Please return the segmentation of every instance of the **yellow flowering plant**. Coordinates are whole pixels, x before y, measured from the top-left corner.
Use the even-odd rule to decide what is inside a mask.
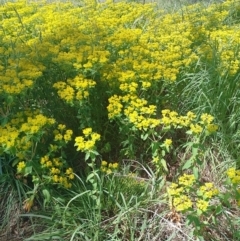
[[[200,236],[204,235],[204,231],[207,226],[211,225],[208,221],[209,216],[213,214],[215,218],[220,212],[219,207],[221,210],[221,203],[219,197],[220,191],[210,182],[202,183],[192,174],[187,174],[185,173],[179,177],[177,182],[172,182],[167,189],[168,196],[169,200],[169,205],[171,209],[175,212],[179,212],[186,216],[188,225],[189,224],[193,223],[195,235]]]
[[[227,191],[221,195],[222,200],[224,204],[228,206],[232,206],[233,203],[236,203],[239,208],[240,206],[240,190],[239,186],[240,182],[240,171],[233,167],[232,167],[228,169],[226,173],[227,177],[226,184],[226,189]]]
[[[177,181],[170,183],[167,189],[169,204],[169,206],[173,213],[176,212],[180,213],[185,216],[188,224],[192,224],[194,227],[194,234],[198,237],[208,237],[206,231],[208,228],[217,227],[221,221],[220,217],[226,215],[227,208],[231,207],[235,208],[240,206],[240,193],[239,188],[240,178],[240,171],[232,167],[226,171],[226,182],[222,185],[225,187],[221,190],[216,187],[213,182],[202,182],[192,174],[187,174],[185,173],[179,177]],[[228,219],[229,224],[232,222]],[[237,231],[235,235],[239,235]]]
[[[183,20],[183,13],[170,14],[159,12],[155,4],[144,4],[108,1],[101,3],[87,1],[79,7],[69,2],[44,4],[40,2],[18,1],[0,5],[0,102],[0,156],[9,155],[15,158],[13,164],[15,171],[22,175],[32,175],[34,184],[60,185],[69,188],[74,177],[75,168],[70,166],[70,160],[77,161],[84,159],[78,152],[85,153],[85,160],[92,160],[91,166],[95,165],[96,159],[102,154],[114,159],[128,158],[141,159],[146,162],[151,159],[160,175],[168,171],[175,157],[173,152],[177,149],[188,156],[180,163],[183,170],[193,168],[195,177],[199,174],[196,168],[201,165],[200,151],[208,135],[216,132],[218,127],[214,121],[214,117],[208,113],[194,113],[190,111],[182,112],[178,107],[182,105],[178,101],[185,84],[182,78],[189,73],[197,75],[201,68],[201,61],[206,60],[206,65],[214,63],[214,76],[225,76],[228,81],[239,75],[239,55],[238,51],[239,37],[238,25],[228,26],[225,22],[232,10],[230,0],[222,4],[222,11],[216,4],[204,10],[197,6],[184,9],[187,13]],[[199,208],[207,205],[202,201],[197,204]]]
[[[102,160],[100,168],[100,171],[103,173],[109,174],[108,175],[113,173],[117,171],[119,166],[119,164],[117,162],[113,163],[109,163],[103,160]]]

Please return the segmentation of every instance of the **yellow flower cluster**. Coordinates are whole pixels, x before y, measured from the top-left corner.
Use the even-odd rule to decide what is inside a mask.
[[[17,173],[21,173],[24,169],[26,167],[26,163],[23,161],[22,161],[18,163],[17,168]]]
[[[67,143],[72,140],[73,131],[69,129],[65,130],[66,129],[66,125],[60,124],[59,123],[57,131],[56,129],[55,131],[54,129],[55,138],[54,136],[54,141],[62,141],[62,140],[66,143]]]
[[[235,168],[229,168],[227,172],[227,175],[233,184],[240,184],[240,170],[236,170]]]
[[[58,158],[53,158],[52,161],[48,155],[46,155],[42,157],[40,161],[41,164],[43,168],[45,167],[50,168],[54,167],[55,168],[63,167],[61,166],[63,165],[61,160]]]
[[[96,82],[90,79],[86,79],[83,75],[78,75],[73,79],[69,79],[68,78],[67,83],[62,81],[57,82],[52,86],[57,89],[58,89],[58,93],[59,97],[67,102],[72,102],[75,100],[79,101],[80,100],[86,99],[89,95],[89,89],[93,88],[96,84]]]
[[[0,93],[4,98],[4,103],[10,96],[15,105],[13,111],[26,107],[24,102],[21,107],[17,102],[33,88],[37,85],[37,90],[48,84],[55,88],[60,98],[69,103],[78,102],[88,99],[91,91],[98,85],[111,88],[104,90],[108,97],[109,104],[107,107],[109,120],[122,116],[124,123],[130,123],[139,130],[146,130],[160,126],[164,128],[176,128],[187,127],[192,134],[199,135],[204,132],[211,133],[216,131],[217,127],[213,122],[213,117],[207,114],[203,114],[198,121],[194,113],[189,112],[184,116],[180,116],[177,112],[166,109],[162,111],[162,116],[158,119],[157,104],[148,99],[154,99],[161,91],[177,80],[203,58],[210,61],[215,57],[216,69],[221,75],[232,76],[239,73],[239,41],[240,37],[239,26],[233,24],[229,26],[224,22],[229,15],[233,2],[227,1],[220,6],[214,4],[204,10],[199,4],[182,9],[188,14],[177,12],[173,14],[160,14],[153,4],[143,4],[109,1],[99,4],[95,1],[86,1],[85,5],[78,7],[71,3],[55,3],[43,4],[37,1],[31,3],[21,0],[13,3],[9,2],[0,6],[0,80]],[[9,122],[4,125],[0,126],[0,153],[5,152],[15,148],[18,159],[23,161],[26,153],[32,146],[30,137],[44,132],[44,128],[48,125],[53,125],[55,120],[45,116],[41,112],[30,115],[16,116],[12,113]],[[100,135],[89,129],[85,129],[82,136],[76,137],[75,142],[76,150],[85,151],[94,149],[96,141],[100,140]],[[55,141],[69,142],[74,134],[61,124],[54,136]],[[57,166],[49,163],[53,161],[42,159],[43,165],[51,170],[51,175],[55,175],[55,182],[59,174]],[[164,145],[169,147],[172,143],[170,139],[166,139]],[[36,106],[36,101],[29,98],[30,106]],[[101,93],[96,93],[101,101],[102,106],[105,102],[101,98]],[[204,205],[200,201],[199,206]]]
[[[163,124],[163,128],[168,129],[172,127],[177,128],[187,127],[190,129],[190,133],[195,135],[199,135],[205,130],[207,134],[215,132],[218,128],[218,126],[212,123],[214,119],[214,117],[208,114],[204,113],[200,116],[200,121],[197,121],[196,115],[190,111],[184,116],[180,116],[176,111],[172,111],[168,109],[161,110],[162,118],[158,119],[152,117],[156,116],[156,105],[147,105],[148,101],[142,98],[138,98],[134,93],[131,94],[127,94],[123,96],[114,95],[109,98],[109,105],[107,106],[108,112],[108,116],[110,120],[118,117],[122,117],[122,113],[126,116],[129,122],[133,124],[137,129],[144,130],[150,129]]]
[[[12,126],[8,124],[3,127],[4,126],[0,126],[0,154],[3,150],[6,151],[10,149],[15,146],[16,141],[19,135],[19,131],[16,127],[12,127]]]
[[[196,5],[188,8],[189,13],[186,20],[191,20],[193,26],[193,30],[195,34],[195,38],[202,42],[202,46],[197,48],[197,53],[210,61],[216,61],[217,65],[217,70],[222,76],[227,74],[231,76],[235,75],[239,70],[240,66],[239,57],[239,52],[236,47],[239,45],[239,36],[238,25],[226,25],[226,19],[232,15],[231,9],[237,9],[238,5],[236,1],[226,1],[220,5],[222,6],[220,8],[218,4],[211,4],[208,8],[204,9],[200,5]]]
[[[79,91],[77,86],[72,86],[76,78],[69,79],[70,83],[63,82],[66,88],[61,88],[56,84],[60,97],[69,102],[75,99],[84,99],[88,95],[89,79],[87,73],[99,71],[102,81],[107,81],[111,85],[120,85],[122,90],[127,92],[136,91],[136,86],[144,91],[162,80],[173,82],[177,80],[180,72],[195,63],[201,57],[210,54],[214,51],[209,51],[209,46],[215,46],[219,57],[219,72],[228,70],[230,74],[235,74],[239,69],[239,54],[236,47],[239,43],[239,35],[238,26],[228,26],[222,23],[227,17],[232,6],[228,3],[221,4],[221,8],[214,4],[205,9],[197,5],[191,6],[184,9],[187,13],[182,22],[182,13],[168,14],[160,14],[156,11],[155,4],[117,3],[107,1],[100,4],[91,4],[90,1],[80,8],[70,3],[52,4],[31,3],[27,5],[24,1],[20,1],[15,5],[8,3],[1,7],[2,12],[0,38],[4,44],[0,49],[1,56],[6,56],[7,66],[0,60],[0,67],[2,71],[0,89],[6,93],[20,93],[26,88],[33,86],[34,80],[41,76],[45,67],[41,64],[41,60],[46,58],[67,71],[72,68],[78,72],[80,81],[77,85],[83,86]],[[208,44],[197,45],[196,43],[202,43],[208,37]],[[11,46],[14,48],[8,48],[4,46]],[[87,82],[88,88],[84,87]]]
[[[219,193],[218,189],[214,187],[213,183],[205,183],[204,185],[199,188],[198,194],[204,198],[205,199],[211,199],[212,197],[218,195],[216,194],[220,194]]]
[[[119,165],[118,163],[109,163],[103,160],[101,163],[101,167],[100,168],[101,172],[108,174],[110,174],[117,170]]]
[[[30,158],[34,158],[33,150],[36,151],[35,141],[39,146],[43,140],[42,138],[43,134],[46,134],[46,129],[56,123],[53,118],[49,118],[40,113],[40,111],[36,110],[34,111],[26,110],[21,112],[17,112],[9,121],[5,126],[0,126],[0,151],[11,154],[16,156],[18,161],[17,168],[18,173],[24,173],[27,162]],[[59,158],[52,158],[47,154],[41,158],[39,167],[43,169],[36,174],[41,175],[50,176],[54,183],[58,183],[68,188],[71,186],[70,180],[74,179],[73,173],[69,171],[73,169],[67,169],[66,173],[63,172],[63,161]],[[57,136],[61,139],[66,143],[71,140],[73,134],[72,130],[66,130],[66,126],[60,123],[57,128],[57,132],[55,136],[55,140],[57,140]],[[50,145],[50,153],[56,152],[58,150],[58,146]],[[28,165],[31,165],[30,161]]]
[[[185,186],[187,187],[191,187],[194,183],[196,179],[194,176],[195,175],[191,175],[183,174],[183,176],[180,176],[178,180],[179,185]]]
[[[23,160],[27,151],[31,149],[32,143],[29,137],[33,135],[37,135],[42,132],[43,132],[46,127],[52,125],[56,122],[53,118],[49,118],[41,114],[37,111],[29,112],[31,111],[25,110],[27,111],[17,112],[5,126],[0,126],[0,151],[7,151],[11,150],[14,146],[15,154],[21,160]]]
[[[166,139],[163,144],[164,144],[165,147],[168,148],[172,145],[172,139]]]
[[[183,211],[187,210],[193,206],[193,204],[190,198],[186,195],[182,195],[178,197],[175,197],[173,200],[173,205],[176,209],[178,211]]]
[[[128,118],[129,122],[133,124],[136,128],[142,130],[146,130],[150,128],[153,128],[159,125],[160,121],[158,119],[150,117],[156,115],[156,106],[152,105],[146,106],[147,105],[147,101],[145,99],[135,98],[130,101],[130,102],[128,106],[124,109],[124,113],[127,118]]]
[[[94,150],[95,148],[96,141],[100,140],[100,136],[99,134],[92,131],[92,128],[87,128],[83,130],[84,138],[83,136],[79,136],[75,138],[75,145],[73,146],[77,146],[77,151],[87,151]]]
[[[108,101],[109,101],[109,105],[107,107],[108,113],[108,117],[110,120],[113,119],[121,114],[121,113],[123,106],[120,101],[121,101],[121,97],[116,95],[114,95],[110,97]]]
[[[182,22],[182,14],[159,14],[154,4],[118,3],[107,1],[101,4],[93,4],[89,2],[80,8],[69,3],[53,4],[41,4],[35,3],[27,4],[22,0],[15,5],[8,3],[1,7],[2,16],[1,23],[0,39],[3,44],[0,49],[1,56],[6,56],[0,60],[1,79],[0,90],[10,94],[22,93],[26,88],[31,88],[46,68],[46,63],[53,63],[56,69],[61,68],[63,72],[61,81],[52,84],[57,91],[60,98],[70,103],[87,99],[91,89],[99,83],[106,82],[107,86],[114,87],[109,98],[108,115],[110,120],[123,113],[127,118],[137,129],[144,130],[155,127],[162,123],[165,127],[174,126],[187,126],[195,134],[200,134],[204,129],[202,124],[192,122],[190,113],[185,116],[178,116],[173,112],[165,113],[160,120],[155,118],[157,106],[149,104],[148,98],[142,97],[143,92],[151,95],[151,90],[162,86],[162,83],[168,84],[177,80],[182,71],[188,69],[197,62],[199,58],[213,51],[209,51],[208,46],[197,45],[205,36],[209,36],[210,40],[217,42],[220,63],[218,68],[223,69],[228,65],[227,69],[233,74],[237,72],[239,67],[239,54],[235,50],[240,38],[235,26],[222,26],[222,22],[229,13],[230,5],[224,3],[221,11],[215,5],[205,10],[196,6],[185,9],[188,13]],[[32,124],[23,124],[22,128],[32,133],[37,133],[39,126]],[[215,132],[218,127],[210,122],[204,126],[208,132]],[[8,147],[15,145],[10,141],[5,141]],[[64,140],[70,139],[70,131]],[[58,135],[55,140],[65,138]],[[212,30],[213,22],[217,28]]]
[[[164,109],[166,110],[162,110],[162,119],[161,117],[160,122],[164,127],[165,128],[171,128],[172,125],[174,128],[189,127],[190,129],[190,133],[197,135],[201,134],[204,129],[207,133],[207,134],[215,132],[218,128],[219,127],[211,122],[214,120],[214,117],[210,115],[205,113],[200,116],[200,121],[197,121],[196,116],[193,112],[189,111],[185,116],[179,116],[177,112],[173,111],[168,110],[170,109]]]
[[[45,116],[41,114],[39,114],[33,117],[28,117],[26,122],[22,124],[20,128],[20,132],[25,132],[27,134],[35,134],[39,132],[44,126],[49,125],[53,125],[55,122],[56,121],[52,118],[48,118]]]
[[[175,209],[177,211],[186,211],[190,209],[195,207],[203,212],[207,210],[209,203],[210,199],[212,198],[219,193],[218,189],[214,187],[213,183],[206,183],[198,188],[197,184],[196,179],[193,175],[186,174],[184,174],[178,178],[178,183],[171,183],[171,184],[167,190],[169,195],[172,199],[171,207]],[[197,199],[196,197],[196,191],[198,195]]]
[[[44,174],[47,175],[51,177],[51,181],[54,183],[56,183],[60,184],[66,188],[71,188],[72,185],[70,181],[74,179],[73,169],[72,168],[68,168],[64,174],[63,167],[63,161],[59,158],[50,158],[47,154],[40,159],[40,162],[43,169],[47,170],[47,173]]]
[[[108,110],[108,115],[109,119],[113,119],[117,117],[120,117],[122,113],[123,114],[127,117],[128,121],[133,124],[136,128],[142,130],[146,130],[149,128],[153,128],[159,125],[161,123],[158,119],[150,117],[156,115],[156,107],[155,105],[151,105],[147,106],[147,102],[145,99],[139,98],[135,95],[132,95],[128,94],[124,96],[119,96],[115,95],[109,98],[109,104],[107,108]]]
[[[137,91],[138,85],[138,84],[134,82],[129,82],[131,83],[126,83],[120,84],[120,88],[119,86],[120,90],[123,90],[121,91],[125,92],[129,93],[127,92],[133,93]]]
[[[70,78],[66,81],[61,81],[54,84],[60,97],[70,103],[74,100],[81,100],[88,97],[90,89],[97,83],[89,78],[89,72],[94,74],[98,71],[102,81],[106,81],[111,85],[117,85],[124,92],[134,92],[138,90],[145,90],[151,87],[153,82],[164,80],[171,82],[176,80],[182,67],[195,63],[198,57],[191,49],[193,34],[185,29],[190,26],[190,22],[182,22],[180,14],[173,20],[171,15],[158,17],[154,4],[119,3],[109,2],[94,5],[89,2],[84,6],[77,8],[70,3],[61,3],[57,8],[55,4],[40,4],[36,3],[26,4],[23,0],[13,7],[12,3],[8,3],[2,7],[3,16],[1,25],[4,31],[0,31],[0,37],[6,45],[12,46],[14,42],[14,49],[1,47],[2,54],[8,57],[9,65],[5,66],[0,62],[0,68],[4,68],[1,85],[7,84],[19,92],[23,92],[24,86],[32,87],[35,79],[41,76],[45,67],[40,62],[44,60],[51,60],[55,65],[59,66],[66,72],[74,68],[77,73],[76,77]],[[17,60],[10,58],[11,54],[19,56]],[[28,29],[28,33],[17,29]],[[3,87],[3,91],[7,92],[7,88]],[[8,90],[9,94],[15,90]],[[17,10],[18,16],[14,10]]]
[[[42,75],[42,71],[44,67],[39,63],[39,66],[36,65],[30,62],[31,61],[24,58],[24,57],[17,59],[17,61],[13,58],[9,57],[7,66],[1,65],[1,60],[0,63],[0,71],[1,69],[0,76],[1,80],[0,85],[0,93],[8,94],[12,95],[16,95],[20,93],[33,86],[35,80]],[[8,54],[8,51],[2,48],[3,52],[2,54]],[[26,53],[23,54],[26,55]]]
[[[209,201],[204,200],[200,199],[198,201],[197,199],[196,205],[197,209],[202,210],[200,211],[205,212],[207,209],[209,205]]]
[[[236,170],[235,168],[229,168],[227,171],[227,175],[230,180],[230,181],[233,186],[235,190],[234,189],[235,193],[234,196],[236,200],[239,207],[240,207],[240,190],[239,186],[240,182],[240,170]]]
[[[168,193],[172,196],[179,196],[184,190],[184,188],[179,186],[177,186],[179,185],[175,183],[171,183],[170,187],[168,189]]]

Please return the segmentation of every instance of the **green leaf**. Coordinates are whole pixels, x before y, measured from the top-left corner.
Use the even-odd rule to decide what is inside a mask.
[[[50,202],[51,198],[51,196],[48,190],[47,189],[43,189],[42,192],[44,196],[44,206],[48,203]]]
[[[18,165],[19,160],[17,157],[13,162],[12,165],[13,168],[17,163]]]
[[[160,146],[161,145],[157,142],[153,142],[151,146],[153,155],[157,152]]]
[[[203,214],[202,210],[198,209],[197,210],[197,215],[200,216],[201,216],[202,212]]]
[[[4,126],[8,123],[8,117],[3,117],[5,118],[1,118],[1,125]]]
[[[161,161],[160,161],[165,171],[168,172],[167,163],[166,165],[166,160],[165,159],[161,159]]]
[[[198,155],[198,151],[199,147],[198,144],[195,143],[192,147],[192,152],[193,156],[197,156]]]
[[[199,228],[201,224],[199,218],[197,216],[191,215],[187,215],[188,223],[189,224],[194,223],[196,227],[197,225]]]
[[[24,170],[25,174],[24,176],[27,176],[28,174],[32,174],[32,166],[26,166]]]
[[[190,159],[186,161],[182,168],[182,170],[188,169],[188,168],[192,167],[193,163],[193,159],[191,157]]]
[[[146,140],[148,137],[148,133],[144,134],[141,134],[141,138],[142,140]]]
[[[190,130],[189,130],[185,132],[187,133],[185,134],[192,135],[193,132]]]
[[[198,165],[202,165],[202,160],[200,160],[200,159],[196,157],[196,162]]]
[[[195,167],[194,165],[193,169],[193,173],[195,178],[198,179],[199,177],[199,172],[198,167]]]
[[[222,213],[223,212],[223,208],[222,205],[218,205],[215,209],[216,216],[217,215],[218,215]]]
[[[89,159],[90,155],[90,152],[87,152],[85,155],[85,161]]]
[[[95,175],[94,173],[90,173],[87,177],[86,181],[90,181],[90,183],[93,179]]]

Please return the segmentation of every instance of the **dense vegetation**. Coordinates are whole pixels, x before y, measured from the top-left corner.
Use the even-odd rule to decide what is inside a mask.
[[[237,0],[207,5],[199,4],[181,6],[173,11],[161,9],[157,3],[144,4],[133,2],[106,2],[86,1],[76,3],[18,2],[3,3],[0,7],[0,181],[1,228],[3,235],[17,234],[14,239],[39,240],[232,240],[239,240],[240,170],[239,148],[240,94],[239,87],[240,65],[240,4]]]

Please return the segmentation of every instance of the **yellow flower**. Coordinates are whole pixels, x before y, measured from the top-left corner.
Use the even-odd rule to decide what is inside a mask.
[[[188,120],[192,121],[193,120],[196,118],[196,114],[192,113],[194,112],[189,111],[187,114],[187,116]]]
[[[236,175],[235,168],[229,168],[226,173],[227,173],[228,177],[231,179],[235,177]]]
[[[54,140],[57,141],[61,141],[63,138],[62,134],[59,134],[55,135],[55,136]]]
[[[53,182],[57,183],[58,181],[59,183],[59,179],[58,175],[54,175],[52,178]]]
[[[197,200],[196,207],[202,211],[205,212],[207,210],[209,203],[208,201],[202,200]]]
[[[53,158],[53,162],[56,167],[58,167],[62,166],[62,161],[61,163],[60,158]]]
[[[101,166],[100,170],[104,173],[105,172],[107,171],[107,167]]]
[[[106,174],[112,174],[112,170],[111,169],[107,169],[106,172]]]
[[[40,162],[43,166],[49,159],[49,157],[47,156],[45,156],[41,158]]]
[[[64,130],[66,127],[67,126],[63,124],[59,124],[58,127],[59,130]]]
[[[164,142],[164,144],[167,148],[171,146],[172,144],[172,140],[170,139],[166,139]]]
[[[72,137],[73,131],[71,130],[67,130],[63,137],[66,143],[72,139]]]
[[[173,199],[173,206],[175,207],[176,211],[183,211],[187,210],[192,207],[193,203],[192,205],[192,202],[190,198],[187,197],[189,196],[184,195],[180,195],[182,196],[176,197]]]
[[[95,141],[91,140],[87,141],[85,143],[85,150],[92,150],[93,149],[95,145]]]
[[[68,176],[70,178],[68,179],[72,179],[70,180],[74,179],[74,174],[72,173]]]
[[[74,146],[77,146],[77,151],[81,150],[82,152],[85,148],[85,142],[83,137],[81,136],[75,138],[75,142]]]
[[[87,128],[83,130],[83,134],[86,136],[89,136],[92,132],[92,128]]]
[[[196,179],[195,179],[194,175],[190,175],[184,174],[183,176],[179,177],[179,184],[185,186],[185,187],[189,187],[192,186]]]
[[[208,114],[204,113],[205,114],[202,114],[200,118],[201,118],[201,119],[204,123],[205,124],[210,124],[214,119],[214,117]]]
[[[159,164],[159,160],[160,160],[158,156],[157,156],[153,157],[152,163],[153,162],[155,164]]]
[[[23,161],[22,161],[18,163],[17,168],[17,172],[19,173],[23,171],[23,170],[26,166],[25,162]]]
[[[51,167],[52,166],[52,162],[51,161],[47,161],[46,163],[46,167]]]
[[[218,126],[214,124],[208,124],[207,127],[208,132],[211,133],[216,132],[218,130]]]
[[[96,133],[92,133],[91,136],[91,137],[93,141],[97,141],[100,140],[100,136],[101,138],[100,134]]]
[[[147,89],[147,88],[151,87],[151,83],[147,81],[143,81],[142,83],[142,87],[143,89]]]
[[[118,163],[113,163],[112,166],[113,169],[117,169],[119,165]]]
[[[174,183],[173,184],[172,182],[170,186],[167,190],[169,194],[169,195],[173,196],[177,196],[181,195],[184,190],[184,189],[183,187],[179,187],[178,184]]]
[[[191,131],[195,134],[200,134],[201,133],[203,129],[200,125],[197,124],[193,125],[195,124],[191,124],[190,127]]]
[[[69,168],[66,170],[66,174],[69,175],[73,173],[73,169],[72,168]]]
[[[213,183],[205,183],[204,185],[199,188],[199,194],[205,198],[209,199],[218,194],[219,193],[218,189],[214,187]]]
[[[72,184],[67,182],[67,181],[63,183],[63,186],[66,188],[71,188],[72,186]]]
[[[60,172],[61,171],[57,168],[53,168],[55,167],[51,168],[51,169],[50,173],[53,174],[59,174]]]
[[[101,166],[104,167],[108,165],[108,163],[107,162],[103,160],[101,163]]]

